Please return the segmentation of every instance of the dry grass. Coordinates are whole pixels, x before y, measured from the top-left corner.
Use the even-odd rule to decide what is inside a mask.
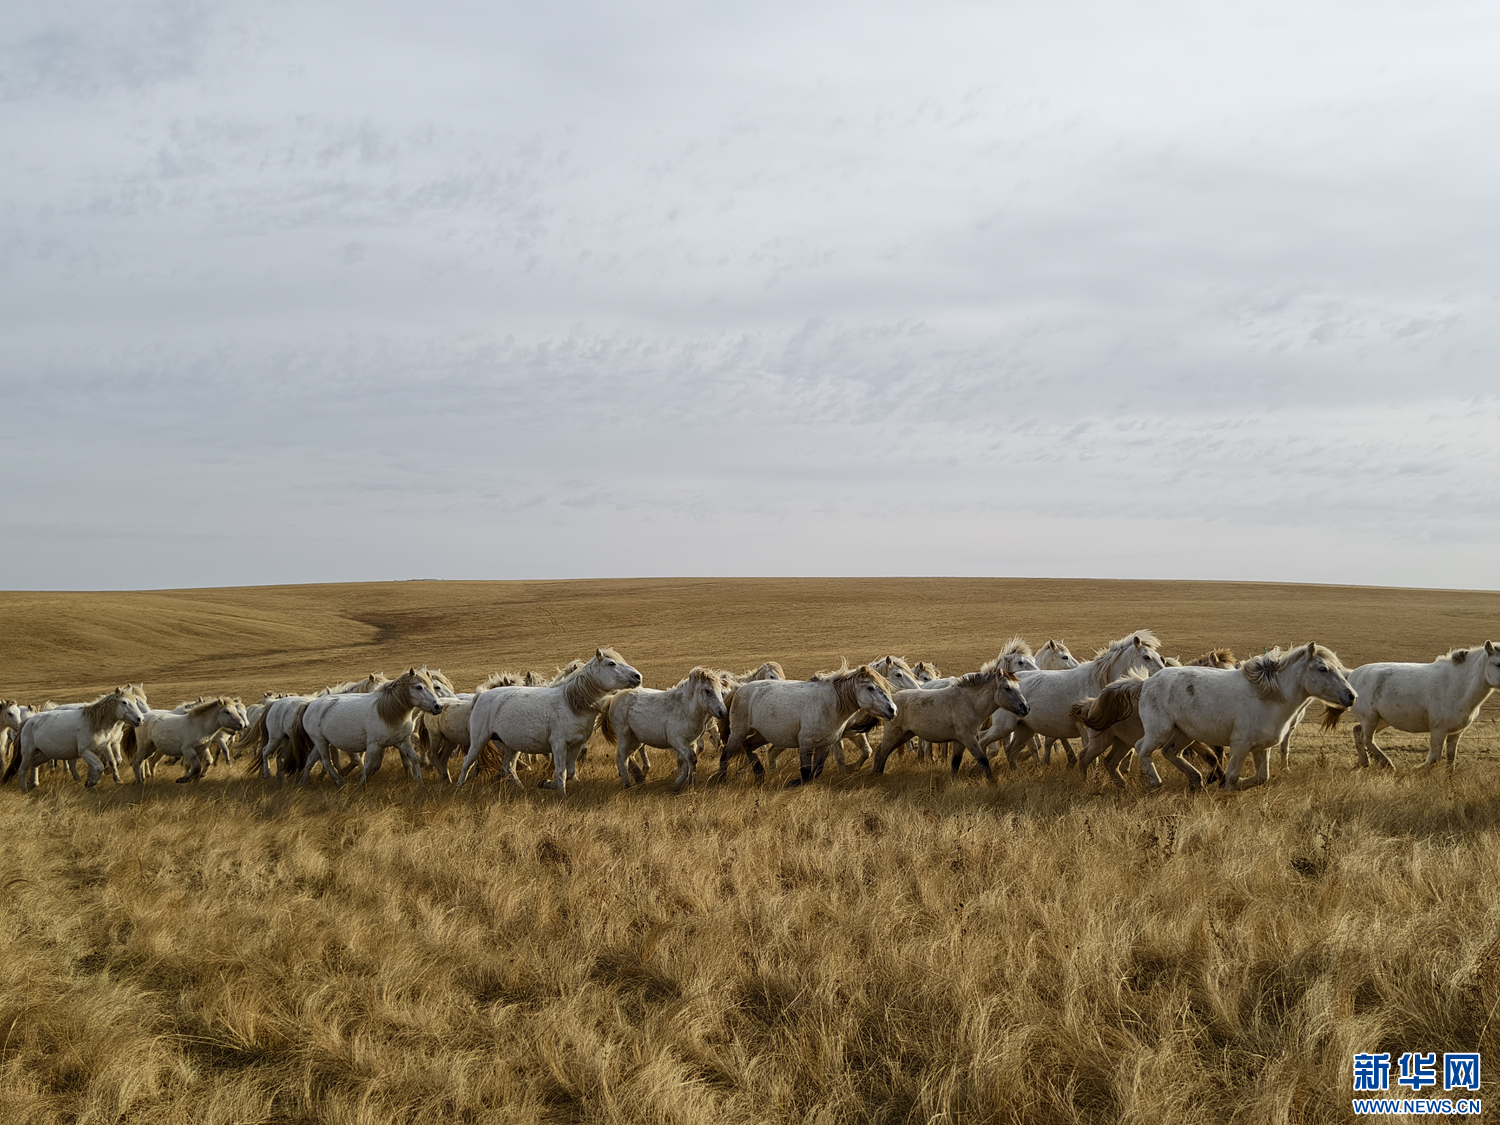
[[[1295,768],[1262,791],[1189,797],[1169,769],[1165,793],[1119,792],[1031,762],[996,786],[900,760],[881,781],[863,773],[792,791],[732,782],[674,797],[664,779],[625,794],[597,749],[564,800],[534,791],[412,789],[389,766],[366,792],[287,791],[218,773],[200,785],[84,790],[54,774],[32,798],[0,791],[5,886],[0,927],[0,1121],[1115,1121],[1346,1120],[1354,1050],[1480,1050],[1500,1059],[1500,885],[1493,876],[1500,819],[1499,736],[1488,718],[1464,742],[1455,779],[1350,772],[1348,733],[1299,735]],[[726,663],[744,667],[762,650],[704,624]],[[1166,602],[1141,617],[1185,651],[1208,646],[1176,637]],[[813,663],[809,641],[834,622],[805,613],[805,633],[785,653]],[[952,641],[993,655],[989,634],[1013,631],[987,623]],[[1419,642],[1432,651],[1473,635],[1474,623]],[[1432,612],[1417,595],[1408,623]],[[141,647],[138,662],[170,657]]]

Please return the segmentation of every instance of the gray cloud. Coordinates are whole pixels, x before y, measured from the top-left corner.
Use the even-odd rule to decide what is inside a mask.
[[[158,585],[379,577],[647,573],[1030,573],[1240,577],[1493,586],[1497,309],[1496,159],[1483,143],[1500,98],[1490,65],[1500,20],[1476,5],[1274,6],[1241,16],[1192,6],[822,7],[381,5],[79,4],[18,13],[0,50],[0,381],[13,412],[0,460],[26,511],[0,564],[3,585]],[[394,538],[363,530],[410,517],[414,532]]]

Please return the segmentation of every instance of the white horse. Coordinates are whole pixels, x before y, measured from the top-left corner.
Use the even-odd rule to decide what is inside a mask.
[[[829,751],[838,744],[848,721],[861,709],[887,721],[896,715],[888,682],[866,664],[856,668],[821,674],[808,681],[769,680],[743,684],[731,693],[729,704],[729,736],[723,748],[715,781],[726,778],[729,764],[736,754],[745,753],[759,781],[764,779],[764,768],[754,750],[763,745],[799,747],[800,777],[788,784],[804,784],[820,773]]]
[[[0,700],[0,760],[8,767],[10,759],[11,744],[15,735],[25,721],[33,712],[30,707],[13,700]]]
[[[1078,761],[1079,772],[1085,773],[1092,762],[1102,757],[1105,773],[1120,787],[1126,782],[1120,768],[1145,732],[1138,715],[1134,714],[1096,730],[1096,723],[1103,712],[1097,709],[1097,699],[1089,698],[1074,704],[1069,712],[1078,723],[1082,734],[1082,747]],[[1223,779],[1222,747],[1210,747],[1176,738],[1176,751],[1189,750],[1198,754],[1211,768],[1205,782]],[[1188,666],[1233,669],[1239,666],[1232,652],[1225,648],[1217,648],[1191,661]],[[1146,674],[1143,670],[1136,670],[1123,677],[1143,680]],[[1183,661],[1166,657],[1168,667],[1184,667]]]
[[[921,688],[897,691],[891,696],[897,713],[885,726],[883,737],[872,767],[875,774],[882,774],[890,753],[914,735],[931,743],[953,742],[960,747],[951,760],[952,773],[958,774],[964,749],[968,750],[980,765],[987,779],[994,782],[990,761],[978,743],[978,733],[989,717],[999,708],[1023,717],[1027,712],[1027,704],[1014,674],[1007,671],[996,661],[990,661],[980,671],[960,677],[952,684],[934,689]]]
[[[477,685],[473,693],[457,693],[451,698],[440,698],[441,710],[436,715],[420,714],[415,736],[419,752],[444,781],[451,782],[449,763],[454,752],[460,753],[460,762],[469,749],[469,727],[473,701],[479,695],[496,687],[525,685],[527,679],[538,679],[530,672],[526,677],[510,672],[495,672]]]
[[[1310,697],[1347,710],[1357,697],[1336,654],[1313,641],[1285,653],[1275,648],[1232,669],[1193,666],[1168,668],[1146,679],[1125,679],[1109,685],[1100,695],[1098,720],[1108,725],[1138,713],[1144,732],[1134,748],[1149,788],[1162,785],[1151,757],[1159,747],[1188,778],[1191,789],[1201,788],[1203,775],[1180,757],[1180,750],[1189,741],[1231,748],[1221,787],[1236,790],[1247,755],[1254,754],[1258,771],[1252,784],[1264,784],[1269,778],[1269,748],[1277,744],[1291,721]]]
[[[565,793],[567,780],[576,774],[576,762],[597,724],[599,703],[609,692],[640,686],[642,675],[611,648],[599,648],[593,657],[548,685],[536,687],[514,686],[496,687],[476,697],[471,710],[469,748],[459,772],[457,784],[462,785],[470,775],[484,746],[492,739],[501,751],[503,776],[519,785],[514,768],[518,754],[551,754],[555,776],[540,786]]]
[[[82,759],[87,767],[86,787],[96,787],[102,774],[112,738],[122,724],[137,725],[144,716],[146,709],[129,685],[104,694],[89,703],[74,707],[62,707],[32,714],[22,723],[19,733],[19,751],[12,759],[1,782],[20,772],[22,791],[30,791],[37,783],[37,764],[39,759],[62,760]]]
[[[313,699],[335,694],[365,694],[390,681],[382,673],[372,672],[363,678],[332,685],[312,694],[267,693],[263,698],[263,708],[258,716],[251,716],[251,724],[236,742],[237,748],[250,751],[255,755],[247,767],[247,772],[254,772],[257,762],[261,778],[271,777],[270,761],[276,757],[278,777],[288,774],[286,755],[298,713],[303,705]]]
[[[125,732],[124,748],[130,752],[130,761],[137,783],[144,783],[143,764],[154,755],[181,759],[186,771],[176,781],[185,783],[202,778],[203,757],[209,745],[221,731],[241,732],[249,725],[245,709],[238,699],[216,697],[197,701],[170,712],[157,710],[148,711],[134,730]]]
[[[867,735],[881,722],[877,717],[861,711],[851,718],[833,749],[833,755],[841,771],[860,768],[873,754]],[[870,667],[886,679],[894,690],[920,689],[922,682],[916,679],[912,667],[901,656],[887,655],[869,663]],[[766,750],[769,767],[773,772],[777,769],[781,752],[792,747],[768,746]],[[844,751],[845,740],[858,744],[859,756],[851,763],[847,761]]]
[[[1455,649],[1428,664],[1389,662],[1364,664],[1349,674],[1349,682],[1359,696],[1352,709],[1357,722],[1352,731],[1360,769],[1368,765],[1368,754],[1374,754],[1384,766],[1395,768],[1373,737],[1385,727],[1413,733],[1430,732],[1429,756],[1419,770],[1425,772],[1436,765],[1445,746],[1449,773],[1454,769],[1458,741],[1476,718],[1483,704],[1500,684],[1500,646],[1488,640],[1482,646]],[[1333,729],[1347,708],[1331,708],[1323,721],[1324,729]]]
[[[397,678],[384,683],[371,692],[336,694],[317,697],[303,704],[291,731],[291,754],[294,764],[301,762],[300,784],[308,782],[313,764],[317,761],[340,788],[345,782],[332,755],[335,748],[353,756],[364,755],[360,781],[362,785],[380,768],[385,748],[396,746],[411,775],[420,783],[421,769],[412,744],[414,714],[420,710],[435,714],[441,707],[428,674],[413,667]]]
[[[1048,639],[1035,654],[1036,669],[1046,671],[1060,671],[1078,667],[1080,663],[1063,642],[1055,639]],[[1041,735],[1033,735],[1029,741],[1026,753],[1021,755],[1022,759],[1033,754],[1039,755],[1043,764],[1050,764],[1050,756],[1054,747],[1061,744],[1072,758],[1071,747],[1067,740],[1049,737],[1043,740]]]
[[[1006,711],[997,711],[990,724],[979,736],[982,748],[1007,737],[1004,747],[1010,768],[1016,768],[1020,748],[1035,734],[1063,740],[1071,766],[1077,761],[1069,740],[1080,736],[1079,727],[1069,712],[1074,704],[1097,693],[1113,680],[1137,668],[1153,674],[1166,666],[1156,638],[1149,630],[1138,630],[1097,651],[1093,659],[1070,669],[1051,671],[1038,670],[1019,673],[1020,684],[1030,709],[1024,720]]]
[[[607,696],[599,710],[604,738],[617,744],[617,766],[623,785],[643,782],[651,767],[647,748],[672,749],[679,763],[674,785],[679,791],[693,780],[698,756],[694,746],[710,719],[726,719],[725,682],[716,672],[696,666],[673,689],[661,690],[639,687],[626,689]],[[643,760],[643,768],[630,759],[638,749]]]

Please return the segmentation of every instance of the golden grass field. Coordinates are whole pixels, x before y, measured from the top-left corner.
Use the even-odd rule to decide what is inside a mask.
[[[995,784],[900,758],[881,780],[863,771],[792,790],[735,777],[676,796],[665,779],[624,793],[598,739],[569,793],[409,785],[393,759],[365,792],[283,788],[218,768],[199,784],[83,788],[50,770],[36,794],[0,789],[4,850],[0,944],[0,1122],[761,1122],[1348,1121],[1353,1051],[1482,1050],[1500,1074],[1500,735],[1493,706],[1462,742],[1454,777],[1413,775],[1423,737],[1386,734],[1401,772],[1354,771],[1349,731],[1298,730],[1291,770],[1259,791],[1190,795],[1170,767],[1157,795],[1029,762]],[[1452,645],[1500,637],[1500,594],[1238,584],[910,579],[426,583],[98,594],[0,593],[0,697],[72,699],[140,679],[158,706],[201,693],[297,689],[427,661],[466,687],[494,668],[547,670],[610,643],[660,687],[698,663],[739,669],[775,657],[794,675],[895,651],[961,672],[1013,635],[1063,638],[1078,652],[1145,625],[1185,658],[1222,643],[1242,654],[1316,638],[1354,665],[1374,659],[1429,659]]]

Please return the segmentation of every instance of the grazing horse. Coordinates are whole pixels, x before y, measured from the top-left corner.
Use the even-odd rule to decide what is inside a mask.
[[[577,760],[596,726],[599,704],[609,692],[640,686],[642,675],[611,648],[599,648],[594,656],[546,685],[536,687],[514,686],[496,687],[477,696],[471,709],[469,748],[459,772],[457,784],[462,785],[470,775],[484,746],[492,739],[501,751],[504,776],[519,785],[513,768],[519,754],[551,754],[555,776],[540,786],[565,793],[568,777],[575,774]]]
[[[674,785],[679,791],[693,780],[698,755],[693,747],[710,719],[723,719],[728,716],[724,698],[727,683],[716,673],[702,667],[695,667],[672,689],[660,690],[641,687],[629,688],[607,696],[599,710],[603,735],[617,746],[617,767],[624,787],[643,781],[651,768],[647,748],[673,749],[679,763]],[[638,749],[643,760],[643,768],[630,759]]]
[[[951,742],[959,746],[951,761],[952,772],[957,775],[965,748],[971,753],[991,783],[995,780],[988,757],[978,743],[978,733],[990,716],[1000,708],[1023,717],[1027,712],[1027,704],[1014,674],[1006,670],[996,661],[990,661],[979,671],[959,677],[950,685],[931,689],[922,688],[897,691],[891,696],[897,713],[886,725],[880,747],[875,756],[873,773],[882,775],[890,752],[914,735],[930,743]]]
[[[745,753],[759,781],[764,779],[764,768],[754,749],[763,745],[799,747],[800,777],[789,784],[804,784],[820,773],[829,750],[837,745],[850,718],[863,709],[886,721],[896,715],[887,680],[866,664],[856,668],[821,674],[808,681],[769,680],[743,684],[732,691],[729,703],[729,736],[724,746],[715,780],[725,779],[730,761],[739,753]]]
[[[37,783],[37,761],[41,758],[53,760],[83,760],[87,768],[86,787],[97,786],[102,773],[111,742],[122,723],[134,727],[144,716],[146,708],[130,686],[122,686],[86,704],[38,712],[29,716],[19,728],[19,749],[0,781],[6,781],[20,772],[22,791],[30,791]]]
[[[1153,674],[1166,666],[1155,635],[1146,630],[1140,630],[1114,641],[1096,653],[1093,659],[1074,668],[1055,671],[1020,672],[1020,684],[1030,709],[1024,720],[1008,712],[998,711],[980,737],[982,748],[1005,737],[1004,749],[1011,769],[1016,767],[1019,749],[1035,734],[1063,740],[1071,766],[1077,761],[1068,740],[1080,736],[1078,725],[1069,713],[1074,703],[1096,694],[1113,680],[1136,668]]]
[[[1221,787],[1236,790],[1247,755],[1254,754],[1258,771],[1252,784],[1263,784],[1269,777],[1268,749],[1279,742],[1286,728],[1310,697],[1348,709],[1357,697],[1336,654],[1312,641],[1286,653],[1276,648],[1230,669],[1191,666],[1166,669],[1146,679],[1129,678],[1112,683],[1100,694],[1091,722],[1099,730],[1138,713],[1144,733],[1134,748],[1149,788],[1155,789],[1162,785],[1151,757],[1158,748],[1188,777],[1190,789],[1200,788],[1204,779],[1197,769],[1180,757],[1180,749],[1189,741],[1231,748]]]
[[[1419,770],[1425,772],[1436,765],[1445,745],[1449,773],[1454,769],[1458,741],[1476,718],[1482,705],[1500,684],[1500,646],[1488,640],[1482,646],[1455,649],[1427,664],[1390,662],[1364,664],[1349,674],[1349,682],[1359,696],[1352,709],[1357,722],[1352,731],[1360,769],[1368,765],[1368,754],[1374,754],[1384,766],[1395,768],[1373,737],[1386,727],[1413,733],[1430,732],[1429,756]],[[1335,727],[1347,707],[1330,708],[1322,723],[1326,730]]]
[[[301,705],[292,726],[290,755],[294,764],[301,763],[300,784],[308,782],[313,764],[317,761],[340,788],[345,782],[332,756],[335,748],[351,755],[363,754],[360,784],[364,784],[380,767],[386,747],[396,746],[412,777],[421,782],[421,768],[412,744],[414,717],[419,710],[436,715],[441,706],[429,675],[413,667],[397,678],[384,683],[371,692],[319,696]]]
[[[185,783],[202,778],[203,762],[201,755],[220,731],[240,732],[250,726],[245,710],[239,699],[216,697],[198,701],[173,711],[149,710],[136,727],[125,734],[124,748],[131,751],[130,762],[138,784],[144,783],[143,764],[154,755],[181,759],[186,771],[176,781]]]

